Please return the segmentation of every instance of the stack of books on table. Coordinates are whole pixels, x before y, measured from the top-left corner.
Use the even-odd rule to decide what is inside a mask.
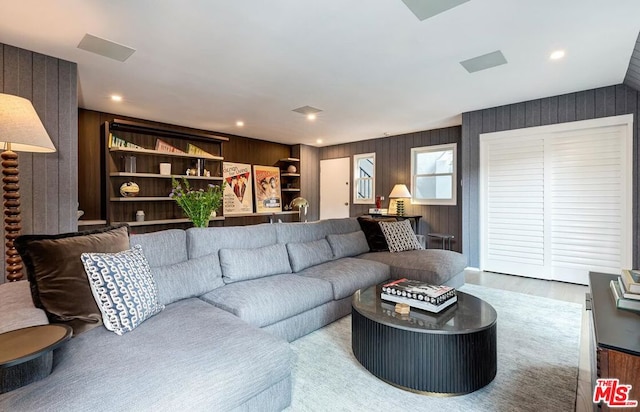
[[[610,285],[617,308],[640,312],[640,271],[623,269],[620,276],[616,280],[612,280]]]
[[[403,278],[388,283],[382,286],[381,299],[388,301],[399,303],[404,303],[412,307],[436,313],[441,311],[457,302],[456,290],[452,287],[441,285],[433,285],[414,280],[410,280]]]

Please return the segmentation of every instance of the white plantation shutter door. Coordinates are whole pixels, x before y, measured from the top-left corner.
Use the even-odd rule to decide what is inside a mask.
[[[588,271],[619,273],[621,267],[631,267],[631,133],[629,123],[620,122],[620,118],[629,121],[629,116],[618,117],[490,134],[481,136],[481,231],[482,235],[481,266],[483,270],[587,284]]]
[[[544,139],[537,137],[528,137],[521,139],[490,139],[483,147],[487,165],[487,182],[485,186],[486,199],[485,238],[482,243],[486,248],[483,270],[529,276],[536,276],[544,270]]]

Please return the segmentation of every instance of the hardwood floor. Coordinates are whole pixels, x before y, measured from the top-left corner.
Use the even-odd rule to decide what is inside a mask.
[[[493,288],[511,291],[581,304],[584,308],[585,302],[585,294],[589,291],[587,286],[508,275],[468,270],[465,273],[465,279],[467,283],[480,285]],[[593,411],[590,366],[589,313],[583,309],[580,343],[580,351],[578,383],[575,412]]]

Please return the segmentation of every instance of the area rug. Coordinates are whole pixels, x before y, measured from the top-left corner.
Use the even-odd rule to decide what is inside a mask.
[[[578,304],[467,284],[459,289],[491,303],[498,314],[498,368],[496,377],[490,384],[471,394],[449,397],[421,395],[399,389],[378,379],[359,364],[351,352],[351,316],[346,317],[291,343],[296,356],[294,363],[292,404],[286,411],[435,411],[573,411],[575,407],[579,356],[579,345],[582,307]]]

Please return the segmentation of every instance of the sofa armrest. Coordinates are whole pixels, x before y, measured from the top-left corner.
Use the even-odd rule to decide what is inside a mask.
[[[47,316],[44,311],[35,307],[31,295],[28,281],[19,281],[0,284],[0,333],[2,333],[26,327],[48,324]]]

